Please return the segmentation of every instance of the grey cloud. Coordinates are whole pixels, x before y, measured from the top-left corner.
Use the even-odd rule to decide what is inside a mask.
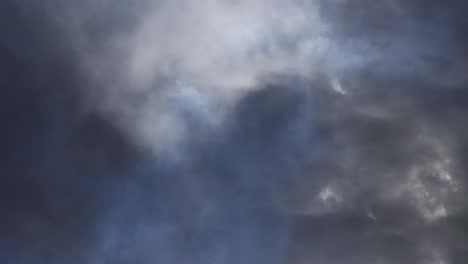
[[[467,255],[466,161],[468,157],[466,107],[466,7],[460,0],[447,3],[390,1],[240,1],[203,1],[197,4],[187,1],[88,2],[64,4],[50,0],[45,3],[4,1],[0,6],[2,36],[0,62],[1,85],[0,178],[0,262],[5,263],[389,263],[462,263]]]

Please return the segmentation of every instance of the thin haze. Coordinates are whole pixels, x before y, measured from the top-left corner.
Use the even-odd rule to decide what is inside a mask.
[[[463,264],[468,256],[467,196],[468,148],[468,79],[466,73],[468,66],[468,7],[462,1],[344,0],[254,0],[174,0],[22,1],[4,0],[0,5],[0,81],[1,85],[0,108],[0,264],[88,263],[93,264],[122,263],[195,263],[206,264],[263,263],[294,264],[317,263],[381,264],[392,263]]]

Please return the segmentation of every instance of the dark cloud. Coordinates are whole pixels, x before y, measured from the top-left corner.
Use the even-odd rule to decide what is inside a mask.
[[[149,4],[145,1],[117,5],[104,1],[65,5],[57,2],[5,1],[0,4],[0,125],[0,263],[9,263],[335,263],[463,263],[468,254],[467,199],[468,120],[468,114],[466,5],[461,2],[391,1],[321,1],[318,18],[303,11],[315,8],[319,1],[292,1],[282,18],[260,17],[268,4],[231,3],[232,14],[222,4],[206,1],[196,8],[186,2]],[[249,47],[245,48],[211,46],[213,50],[204,49],[207,61],[193,61],[208,37],[224,35],[199,21],[221,22]],[[156,44],[157,49],[135,68],[145,70],[141,84],[123,70],[134,56],[143,54]],[[246,7],[251,7],[242,19],[259,27],[252,37],[222,17],[238,18]],[[323,22],[331,29],[319,37],[303,20]],[[157,26],[151,39],[141,47],[126,39],[145,40],[139,35],[150,32],[148,25]],[[305,46],[321,38],[313,56]],[[298,58],[303,55],[321,59],[319,64]],[[169,45],[154,42],[166,32]],[[299,17],[297,24],[288,24],[293,14]],[[237,57],[237,64],[219,62]],[[200,29],[200,36],[189,34],[191,29]],[[278,26],[267,33],[261,31],[274,25]]]

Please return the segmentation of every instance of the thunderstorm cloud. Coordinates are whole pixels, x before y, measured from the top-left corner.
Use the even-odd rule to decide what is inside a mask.
[[[462,264],[468,257],[468,5],[464,1],[342,0],[104,0],[64,1],[2,0],[0,10],[0,264],[79,264],[136,263],[147,264],[235,264],[240,263],[319,264]]]

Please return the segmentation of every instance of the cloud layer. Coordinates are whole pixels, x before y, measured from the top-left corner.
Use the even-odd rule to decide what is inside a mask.
[[[295,263],[463,263],[467,256],[467,134],[467,33],[466,7],[461,1],[439,2],[386,0],[378,1],[262,1],[121,1],[45,1],[2,1],[0,8],[2,40],[0,46],[1,117],[0,156],[0,263]]]

